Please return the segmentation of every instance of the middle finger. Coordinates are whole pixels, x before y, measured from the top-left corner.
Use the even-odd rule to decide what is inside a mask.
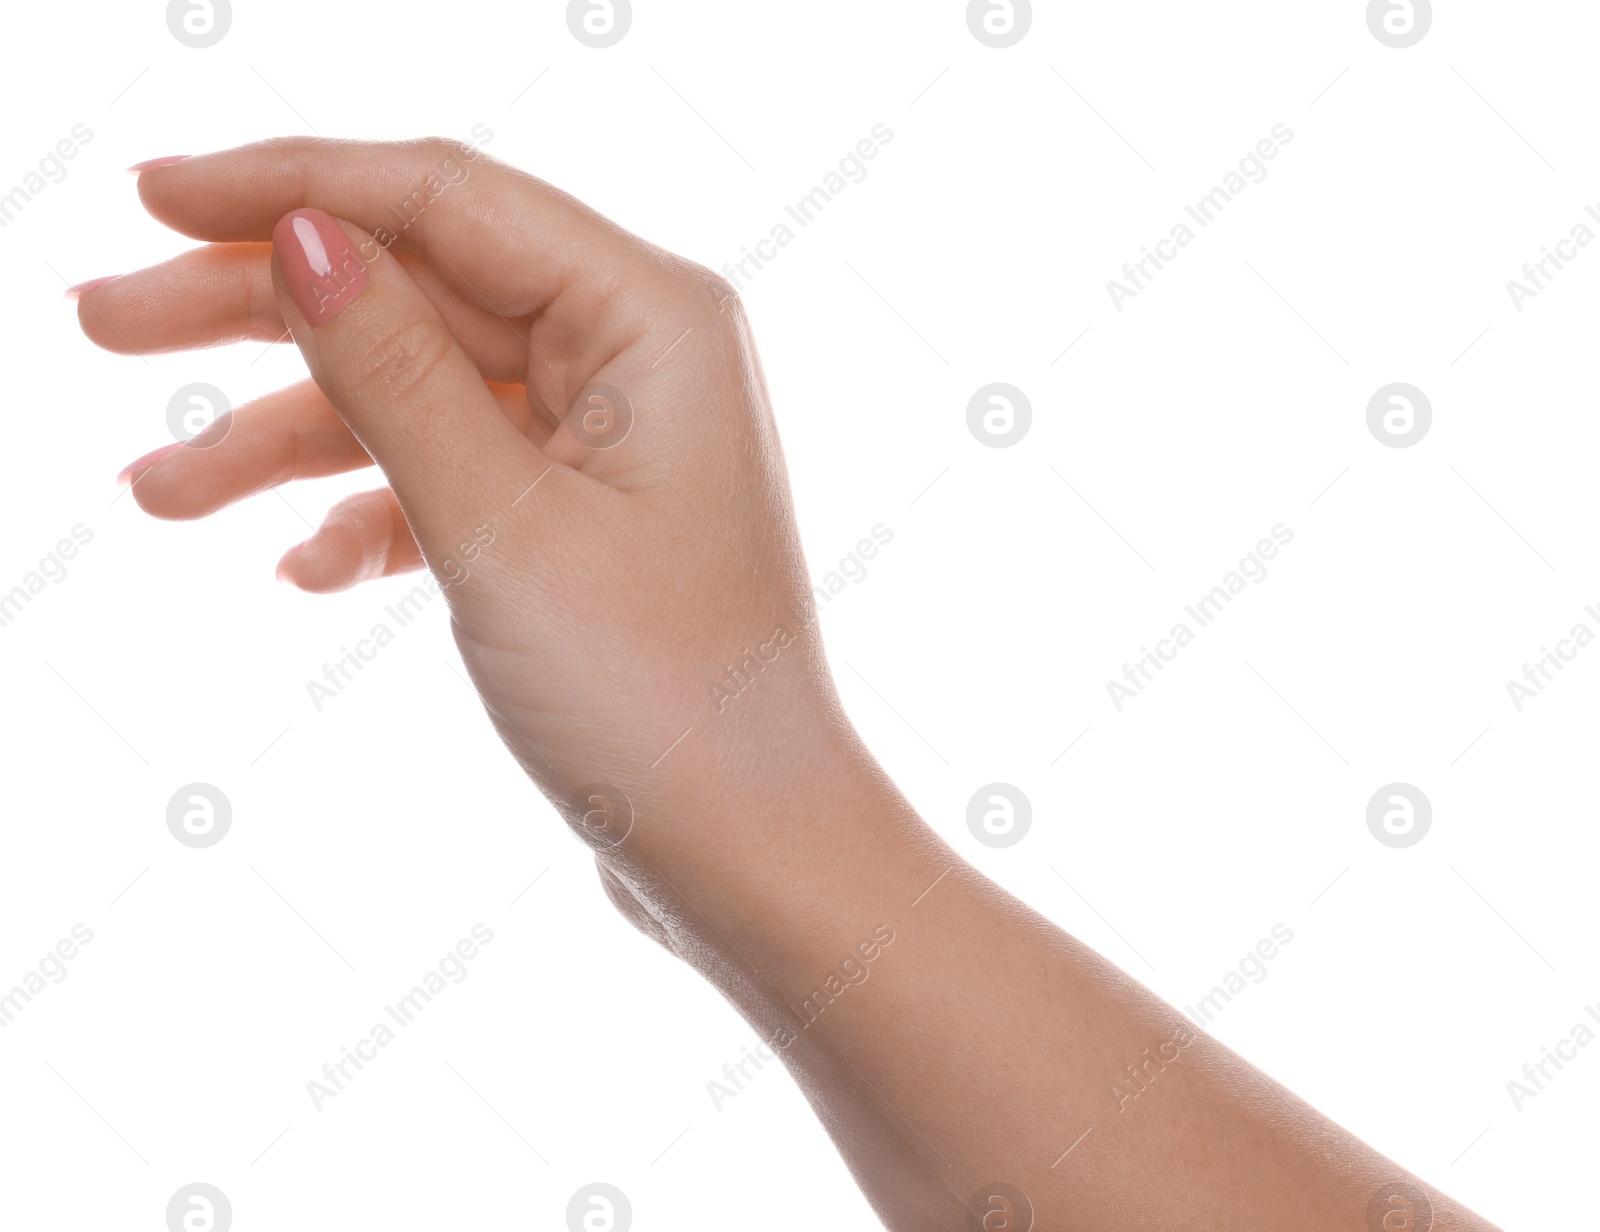
[[[216,243],[193,249],[167,261],[112,279],[79,294],[79,323],[92,342],[115,353],[143,354],[213,346],[243,341],[288,342],[290,337],[278,308],[271,280],[271,245],[262,243]],[[398,254],[403,265],[438,310],[487,381],[521,382],[527,369],[529,320],[505,318],[469,301],[437,275],[425,259]]]

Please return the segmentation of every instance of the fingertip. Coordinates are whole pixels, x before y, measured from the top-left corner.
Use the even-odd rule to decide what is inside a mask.
[[[142,355],[162,348],[131,340],[125,330],[138,334],[137,324],[150,310],[149,296],[140,292],[140,280],[129,275],[96,279],[66,290],[65,297],[74,304],[81,333],[94,345],[113,354]]]
[[[192,471],[188,471],[185,463],[174,463],[168,459],[193,456],[195,450],[185,448],[193,442],[176,441],[147,453],[124,467],[117,477],[118,485],[130,487],[135,502],[144,513],[164,521],[190,521],[210,513],[215,506],[207,500],[203,488],[197,488]]]
[[[294,545],[280,559],[276,569],[276,577],[279,582],[308,593],[329,593],[347,588],[350,584],[347,569],[342,576],[334,575],[328,567],[328,552],[318,550],[313,546],[320,542],[318,538],[314,538]]]
[[[123,467],[116,477],[117,486],[133,486],[155,463],[183,447],[184,441],[175,441],[143,455]]]
[[[311,593],[333,593],[350,589],[364,578],[364,556],[353,536],[336,527],[325,527],[310,538],[290,548],[279,561],[276,572],[279,581]],[[343,547],[334,542],[334,535],[345,541]]]
[[[278,582],[288,585],[294,585],[291,563],[301,550],[302,544],[295,544],[288,549],[280,559],[276,567],[275,576]]]
[[[186,155],[162,157],[135,164],[127,169],[134,180],[135,192],[142,207],[155,220],[177,232],[195,239],[215,240],[228,239],[259,239],[259,236],[212,234],[195,227],[184,215],[193,208],[196,196],[206,197],[214,190],[204,172],[204,159]],[[185,163],[202,165],[198,171],[192,164],[169,175],[168,170]]]

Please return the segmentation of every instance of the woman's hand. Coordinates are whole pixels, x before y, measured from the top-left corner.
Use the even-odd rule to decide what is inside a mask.
[[[871,760],[841,716],[817,635],[778,442],[755,350],[733,293],[712,275],[629,236],[548,186],[445,141],[378,146],[291,139],[146,169],[139,191],[154,216],[212,247],[82,291],[80,318],[93,339],[116,350],[171,349],[293,333],[313,380],[243,407],[188,446],[129,468],[138,503],[161,517],[198,517],[267,486],[377,463],[391,486],[341,503],[318,536],[284,558],[281,576],[308,590],[332,590],[427,563],[445,593],[465,661],[506,743],[596,851],[608,892],[633,921],[701,969],[779,1051],[883,1219],[896,1230],[989,1227],[1285,1227],[1330,1232],[1425,1217],[1436,1232],[1489,1226],[1358,1142],[1183,1019],[1172,1007],[973,871],[931,833]]]
[[[315,536],[283,557],[279,577],[308,591],[333,591],[427,564],[447,598],[464,661],[508,747],[581,832],[602,851],[622,839],[648,859],[671,832],[673,858],[742,861],[761,840],[721,826],[742,784],[800,784],[848,742],[817,636],[777,433],[758,360],[738,299],[722,279],[631,236],[553,187],[445,139],[381,145],[293,138],[185,159],[141,173],[138,192],[153,217],[209,246],[85,291],[79,306],[83,329],[109,350],[146,352],[294,336],[313,378],[239,408],[193,442],[125,470],[140,507],[161,518],[196,518],[271,486],[378,464],[390,485],[341,501]]]

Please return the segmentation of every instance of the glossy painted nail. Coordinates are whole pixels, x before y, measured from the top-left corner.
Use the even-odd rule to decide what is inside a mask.
[[[122,484],[129,484],[156,462],[183,447],[184,442],[172,442],[137,458],[122,469],[117,476],[117,483]]]
[[[155,158],[134,164],[127,169],[129,173],[136,176],[144,171],[169,166],[180,162],[189,157],[188,155],[178,155]]]
[[[121,275],[113,275],[95,278],[67,288],[64,293],[66,298],[76,301],[84,294],[98,287],[117,279]]]
[[[302,208],[285,215],[274,228],[273,241],[288,288],[307,321],[314,327],[323,325],[347,306],[366,287],[368,279],[361,257],[340,224],[328,213],[314,208]]]

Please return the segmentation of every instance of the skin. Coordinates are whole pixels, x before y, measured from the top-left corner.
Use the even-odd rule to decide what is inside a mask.
[[[139,198],[156,219],[207,246],[83,292],[78,317],[87,336],[112,351],[140,353],[293,337],[311,379],[237,409],[194,443],[124,473],[141,508],[158,518],[199,518],[267,487],[377,464],[388,485],[339,503],[317,535],[285,556],[278,576],[315,593],[427,566],[441,582],[464,663],[509,751],[594,852],[604,891],[629,920],[716,986],[782,1057],[884,1223],[895,1230],[1017,1232],[1033,1227],[1428,1232],[1394,1193],[1425,1194],[1437,1232],[1492,1226],[1397,1167],[1212,1039],[1130,977],[973,870],[923,823],[863,745],[840,707],[814,618],[778,434],[750,328],[734,291],[717,275],[633,237],[547,184],[447,140],[376,145],[290,138],[202,156],[140,173]],[[362,249],[369,285],[335,316],[313,329],[295,306],[270,239],[279,218],[304,206],[328,211]],[[597,381],[624,391],[633,426],[612,448],[590,448],[566,418],[577,394]],[[392,243],[371,240],[428,178],[446,185]],[[710,686],[749,651],[745,684],[720,698]]]

